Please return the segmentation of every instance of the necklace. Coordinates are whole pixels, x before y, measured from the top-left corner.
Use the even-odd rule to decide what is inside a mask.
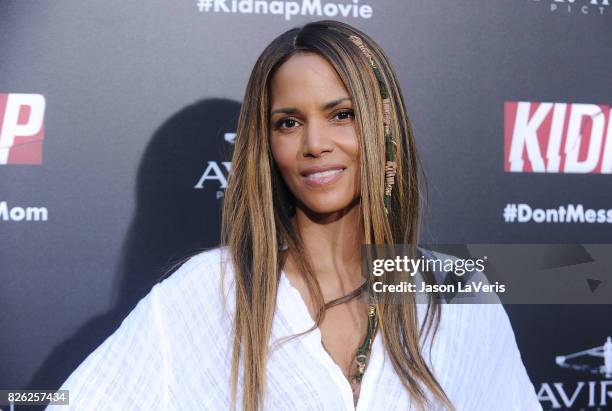
[[[357,370],[354,379],[359,383],[361,382],[367,363],[372,344],[375,334],[377,325],[376,310],[376,305],[370,304],[368,308],[368,328],[366,336],[362,344],[358,349],[356,357],[357,365]]]
[[[358,349],[356,354],[357,370],[352,379],[356,385],[360,383],[364,374],[372,344],[377,330],[378,321],[376,315],[376,306],[373,304],[368,304],[368,327],[365,339]],[[367,289],[367,280],[363,284],[352,292],[342,297],[329,302],[325,306],[326,308],[330,308],[334,306],[351,300],[361,295],[363,291]],[[356,395],[357,388],[353,386],[354,395]]]

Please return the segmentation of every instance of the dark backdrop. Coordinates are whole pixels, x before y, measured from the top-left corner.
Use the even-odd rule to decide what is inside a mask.
[[[611,222],[505,222],[502,216],[507,204],[525,203],[534,208],[556,208],[570,204],[596,209],[612,209],[611,175],[594,169],[590,172],[532,172],[528,149],[520,154],[527,164],[520,173],[504,171],[511,139],[522,137],[514,133],[517,116],[503,107],[529,101],[532,115],[542,102],[567,104],[568,112],[579,104],[600,105],[605,125],[597,156],[612,146],[609,105],[612,101],[612,7],[605,1],[502,0],[316,1],[323,13],[288,16],[271,13],[232,12],[230,0],[222,8],[205,10],[206,0],[126,2],[68,1],[21,2],[1,0],[0,11],[0,388],[57,389],[75,367],[117,327],[120,322],[172,263],[196,249],[218,244],[219,208],[224,191],[231,140],[248,75],[259,53],[269,41],[286,29],[320,18],[341,19],[367,32],[387,51],[398,73],[429,182],[428,213],[424,221],[423,241],[453,243],[487,242],[612,243]],[[526,365],[545,408],[594,408],[612,402],[608,379],[593,367],[581,371],[556,366],[555,356],[602,345],[612,330],[612,306],[507,306]],[[591,142],[594,118],[585,118],[579,143],[582,160]],[[546,155],[550,115],[537,134],[542,157]],[[337,4],[360,6],[358,17],[333,15]],[[567,119],[561,133],[567,137]]]

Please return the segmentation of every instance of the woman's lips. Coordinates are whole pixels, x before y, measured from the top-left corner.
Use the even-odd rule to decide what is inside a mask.
[[[335,182],[341,178],[345,169],[334,169],[332,170],[328,170],[323,172],[319,172],[307,175],[302,177],[307,185],[315,187],[318,187],[331,184]]]

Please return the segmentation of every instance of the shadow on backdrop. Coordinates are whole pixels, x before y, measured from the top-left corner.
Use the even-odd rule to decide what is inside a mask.
[[[215,161],[226,177],[227,173],[220,161],[230,161],[232,145],[224,140],[224,133],[235,133],[240,103],[224,99],[206,99],[184,108],[171,117],[159,127],[150,140],[138,169],[136,191],[136,209],[124,243],[114,287],[115,303],[109,312],[91,319],[54,349],[24,389],[58,389],[83,360],[120,326],[123,320],[135,306],[176,262],[203,249],[214,247],[219,244],[221,199],[216,199],[223,194],[220,182],[215,180],[206,180],[202,189],[194,189],[210,162]],[[29,409],[42,409],[41,405]]]

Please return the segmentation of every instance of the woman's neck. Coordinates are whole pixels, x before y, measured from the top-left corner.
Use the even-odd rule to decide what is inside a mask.
[[[293,222],[303,241],[306,253],[313,266],[314,273],[322,288],[350,290],[362,283],[361,266],[362,225],[359,214],[359,202],[344,210],[325,215],[313,215],[297,207]]]

